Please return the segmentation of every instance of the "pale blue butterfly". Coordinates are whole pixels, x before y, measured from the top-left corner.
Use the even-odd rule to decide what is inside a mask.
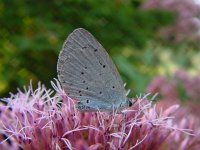
[[[105,111],[112,111],[114,107],[114,109],[120,110],[124,108],[132,105],[131,101],[127,97],[127,93],[124,87],[123,83],[117,70],[114,64],[106,51],[100,43],[86,30],[82,28],[78,28],[71,33],[67,38],[64,44],[60,53],[57,66],[58,76],[64,90],[69,97],[78,101],[76,105],[76,108],[81,111],[96,111],[100,110]]]

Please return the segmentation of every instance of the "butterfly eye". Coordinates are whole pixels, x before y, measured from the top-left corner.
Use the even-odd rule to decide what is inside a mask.
[[[128,103],[129,101],[129,106],[130,108],[133,104],[129,99]]]

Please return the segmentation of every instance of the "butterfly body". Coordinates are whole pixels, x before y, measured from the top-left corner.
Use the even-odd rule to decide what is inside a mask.
[[[101,111],[110,111],[110,112],[114,110],[118,110],[119,111],[130,106],[131,105],[133,104],[129,101],[125,100],[121,100],[122,103],[120,103],[117,105],[113,103],[114,104],[109,104],[105,103],[102,101],[98,101],[98,102],[97,104],[94,100],[94,103],[91,99],[91,102],[86,101],[82,102],[80,101],[76,104],[76,108],[81,111],[88,112],[93,112],[98,110]],[[126,103],[123,103],[124,102]]]

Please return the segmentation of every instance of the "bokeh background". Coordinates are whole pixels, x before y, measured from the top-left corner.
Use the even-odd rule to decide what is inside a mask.
[[[184,101],[191,99],[199,100],[200,90],[200,79],[199,75],[200,65],[200,53],[199,49],[200,31],[200,6],[197,1],[189,0],[115,0],[111,1],[105,0],[96,1],[90,0],[51,0],[53,1],[41,0],[38,2],[32,0],[22,1],[2,0],[0,3],[0,97],[9,97],[9,92],[16,93],[18,88],[22,89],[24,86],[28,86],[31,79],[33,86],[37,86],[39,80],[51,89],[50,81],[57,77],[56,68],[58,55],[64,41],[70,32],[77,28],[81,27],[86,29],[92,33],[105,48],[113,59],[124,81],[131,90],[130,96],[135,96],[147,92],[159,92],[161,96],[177,97]]]

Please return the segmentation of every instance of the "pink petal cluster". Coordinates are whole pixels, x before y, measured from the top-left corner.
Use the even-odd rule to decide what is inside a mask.
[[[169,38],[170,40],[170,37],[174,37],[171,41],[173,42],[174,40],[180,42],[184,40],[189,40],[187,41],[193,40],[197,40],[197,42],[200,38],[200,32],[199,34],[200,28],[200,20],[198,17],[198,16],[200,12],[200,5],[196,4],[194,0],[145,0],[142,7],[144,9],[157,9],[166,10],[173,13],[176,17],[176,19],[175,23],[171,26],[167,28],[163,28],[163,30],[161,30],[161,35],[162,35]]]
[[[199,74],[195,75],[196,76],[191,76],[183,70],[178,70],[170,79],[164,76],[161,76],[155,77],[149,85],[147,89],[148,92],[153,93],[159,93],[159,94],[161,98],[157,103],[158,108],[162,108],[165,109],[170,106],[176,104],[181,106],[174,116],[177,118],[173,120],[179,128],[185,128],[193,130],[196,134],[196,136],[190,136],[176,132],[175,134],[171,134],[169,139],[167,141],[167,146],[169,143],[173,143],[172,149],[193,149],[197,150],[200,149],[200,125],[199,127],[200,121],[200,103],[199,99],[200,95],[200,78]],[[185,95],[184,97],[181,95]]]
[[[0,149],[5,150],[14,149],[35,150],[62,150],[66,149],[75,150],[92,150],[115,149],[113,150],[126,149],[142,150],[151,149],[155,150],[166,149],[170,149],[172,146],[171,141],[177,143],[181,140],[185,142],[180,146],[184,147],[187,140],[194,136],[193,132],[189,129],[188,122],[176,122],[174,117],[179,107],[178,105],[172,105],[167,109],[160,111],[151,101],[147,100],[146,96],[137,98],[137,100],[133,106],[123,110],[121,114],[117,114],[115,109],[112,113],[106,112],[80,112],[75,109],[75,101],[71,99],[65,94],[57,80],[56,79],[56,84],[52,82],[53,90],[49,90],[39,83],[38,88],[34,91],[31,86],[26,90],[24,92],[20,91],[16,94],[11,94],[10,98],[1,99],[8,104],[0,103]],[[183,119],[188,119],[183,117]]]
[[[199,100],[200,94],[200,74],[194,75],[196,76],[191,76],[186,72],[183,70],[179,70],[175,72],[174,76],[169,79],[167,77],[163,76],[158,76],[153,79],[147,88],[147,92],[154,93],[159,93],[159,94],[162,98],[165,101],[161,103],[166,107],[167,106],[168,107],[173,104],[180,104],[181,101],[187,101],[187,106],[186,104],[187,110],[188,108],[190,112],[199,116],[200,116],[200,108],[199,110],[200,104]],[[184,98],[183,96],[184,94]]]

